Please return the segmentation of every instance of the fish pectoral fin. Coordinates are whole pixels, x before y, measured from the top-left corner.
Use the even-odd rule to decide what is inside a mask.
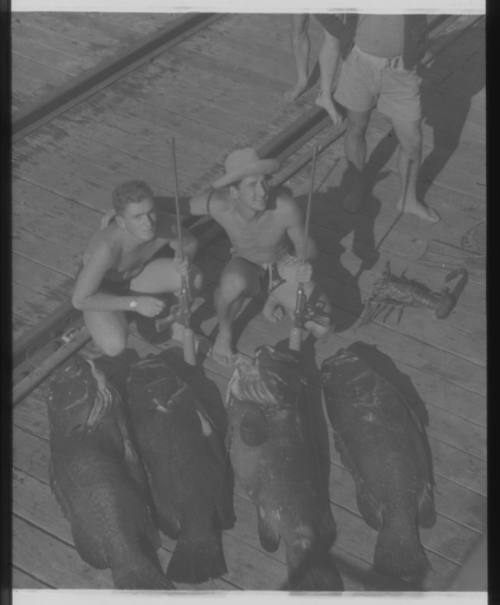
[[[245,445],[252,447],[258,447],[268,440],[268,430],[267,421],[263,413],[257,407],[252,407],[245,412],[240,424],[240,435]]]
[[[92,545],[92,539],[80,525],[72,522],[72,534],[75,546],[76,549],[82,559],[88,564],[98,569],[106,569],[109,565],[109,561],[107,561],[97,543]]]
[[[53,494],[65,518],[69,520],[69,504],[66,500],[63,493],[60,489],[56,479],[53,464],[50,459],[48,473],[49,471],[49,483]]]
[[[418,522],[421,527],[428,528],[432,527],[436,521],[436,513],[434,503],[434,498],[432,485],[427,482],[421,492],[418,504]]]
[[[181,523],[179,517],[176,512],[173,508],[165,505],[165,502],[161,508],[158,512],[158,518],[159,526],[162,532],[172,539],[176,539],[179,537],[181,530]]]
[[[150,506],[146,506],[147,512],[145,516],[145,521],[144,530],[146,541],[146,545],[149,545],[156,552],[160,548],[162,544],[160,536],[157,528],[153,520],[153,514],[149,507]]]
[[[356,479],[356,493],[357,505],[360,513],[367,524],[372,528],[378,531],[382,526],[383,519],[382,516],[382,512],[379,506],[365,485],[363,481]]]
[[[258,523],[258,533],[261,546],[268,552],[274,552],[278,549],[280,541],[280,536],[268,519],[263,508],[259,506],[257,509]]]

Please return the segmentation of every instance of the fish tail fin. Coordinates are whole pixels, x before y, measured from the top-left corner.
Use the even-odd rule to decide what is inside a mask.
[[[112,566],[112,575],[114,584],[116,588],[133,590],[170,590],[175,589],[174,584],[163,574],[159,561],[153,561],[146,557],[137,559],[129,566],[121,565]]]
[[[297,567],[289,569],[288,580],[283,587],[284,590],[297,591],[344,591],[344,586],[343,581],[339,573],[332,555],[326,551],[320,551],[316,552],[308,552]]]
[[[226,564],[223,551],[221,531],[214,529],[210,533],[206,532],[203,537],[182,533],[179,537],[167,568],[166,574],[169,579],[175,582],[194,584],[204,582],[213,578],[218,578],[227,572]]]
[[[396,528],[384,524],[379,533],[375,547],[374,558],[374,569],[377,573],[395,578],[416,587],[421,584],[430,565],[420,541],[416,523],[405,527],[400,525]]]

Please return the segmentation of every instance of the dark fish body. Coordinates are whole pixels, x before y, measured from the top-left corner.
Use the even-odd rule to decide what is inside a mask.
[[[354,477],[359,511],[368,525],[379,531],[374,556],[374,570],[410,582],[420,582],[429,566],[419,538],[418,525],[431,526],[435,520],[432,468],[424,427],[403,396],[391,383],[373,369],[362,357],[349,346],[323,362],[321,370],[325,406],[334,431],[335,444],[341,455],[342,461]]]
[[[51,382],[47,403],[50,428],[50,478],[53,491],[70,525],[76,549],[84,561],[98,569],[110,568],[115,587],[129,589],[171,589],[175,587],[164,576],[156,551],[160,545],[158,533],[153,524],[149,508],[145,500],[145,489],[139,462],[126,433],[121,400],[116,390],[104,381],[104,375],[81,357],[77,356],[56,371]]]
[[[147,471],[159,527],[167,535],[177,542],[166,572],[171,580],[186,583],[200,583],[220,576],[227,572],[222,545],[222,530],[232,527],[234,523],[231,471],[222,436],[217,433],[194,391],[178,375],[168,360],[168,350],[155,356],[151,355],[133,366],[128,381],[129,403],[135,437]]]
[[[240,361],[237,365],[228,387],[229,444],[231,460],[237,480],[256,506],[259,536],[262,547],[269,552],[275,551],[283,539],[287,558],[288,578],[286,588],[294,590],[343,590],[342,581],[329,553],[337,532],[328,502],[320,497],[317,462],[299,411],[299,399],[305,395],[298,364],[290,354],[280,353],[271,347],[260,347],[253,361]]]

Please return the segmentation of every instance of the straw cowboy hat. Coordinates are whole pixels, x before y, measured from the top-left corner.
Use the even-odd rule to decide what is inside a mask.
[[[260,159],[254,148],[244,148],[235,150],[229,153],[225,161],[225,174],[216,180],[212,184],[214,188],[220,188],[236,182],[247,176],[270,174],[276,172],[279,167],[279,162],[275,159]]]

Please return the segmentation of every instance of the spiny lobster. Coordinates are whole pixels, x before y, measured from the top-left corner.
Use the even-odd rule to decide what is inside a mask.
[[[382,275],[373,285],[372,291],[366,302],[358,324],[359,326],[368,323],[385,311],[382,321],[386,322],[393,311],[399,307],[399,312],[396,324],[400,322],[405,307],[424,307],[432,309],[436,318],[443,319],[448,316],[456,304],[459,292],[463,290],[469,274],[465,268],[456,269],[448,274],[445,279],[447,283],[456,278],[461,279],[453,291],[446,287],[439,291],[434,291],[424,284],[416,280],[410,279],[405,276],[404,270],[399,277],[392,273],[389,260]]]

